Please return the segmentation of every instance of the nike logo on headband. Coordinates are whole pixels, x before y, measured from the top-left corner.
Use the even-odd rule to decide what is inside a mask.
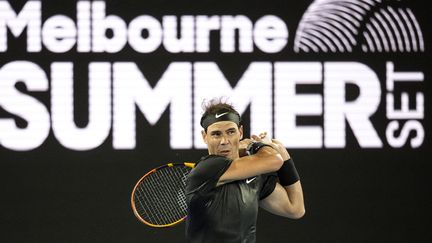
[[[226,112],[219,114],[215,114],[215,118],[218,118],[224,115],[229,113],[230,112]]]

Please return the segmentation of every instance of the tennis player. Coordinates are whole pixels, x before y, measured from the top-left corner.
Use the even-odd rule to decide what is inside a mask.
[[[209,243],[213,242],[222,243],[250,243],[256,241],[256,227],[257,215],[259,206],[274,214],[294,219],[301,218],[305,212],[302,189],[299,176],[293,162],[283,144],[276,140],[264,140],[265,132],[259,136],[252,135],[251,139],[243,139],[243,129],[239,113],[231,105],[219,99],[214,99],[203,105],[204,113],[201,118],[202,136],[208,147],[209,155],[202,158],[188,176],[186,183],[186,199],[188,207],[188,214],[186,224],[186,239],[192,243]]]

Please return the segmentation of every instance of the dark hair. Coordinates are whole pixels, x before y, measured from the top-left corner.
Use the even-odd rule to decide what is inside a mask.
[[[239,127],[241,123],[241,119],[240,115],[230,102],[228,104],[227,98],[221,97],[217,97],[219,98],[214,98],[210,100],[206,101],[206,100],[203,101],[202,106],[204,112],[201,118],[201,126],[203,122],[203,121],[207,116],[211,115],[215,115],[219,113],[228,112],[233,113],[238,116],[240,122],[238,123]],[[205,130],[207,130],[205,126]]]

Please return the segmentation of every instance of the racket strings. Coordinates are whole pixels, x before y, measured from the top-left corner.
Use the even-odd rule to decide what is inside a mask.
[[[165,225],[173,223],[183,218],[187,213],[186,197],[185,194],[186,177],[190,170],[190,168],[183,166],[174,166],[170,167],[165,167],[150,174],[143,179],[135,191],[134,200],[137,213],[141,216],[144,221],[156,225]]]

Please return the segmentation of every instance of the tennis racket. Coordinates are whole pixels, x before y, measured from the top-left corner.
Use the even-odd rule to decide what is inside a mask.
[[[167,227],[175,225],[181,222],[186,218],[187,210],[185,190],[186,184],[186,177],[195,165],[194,163],[171,163],[156,168],[145,174],[137,183],[132,191],[131,200],[132,209],[136,217],[142,222],[151,227]]]

